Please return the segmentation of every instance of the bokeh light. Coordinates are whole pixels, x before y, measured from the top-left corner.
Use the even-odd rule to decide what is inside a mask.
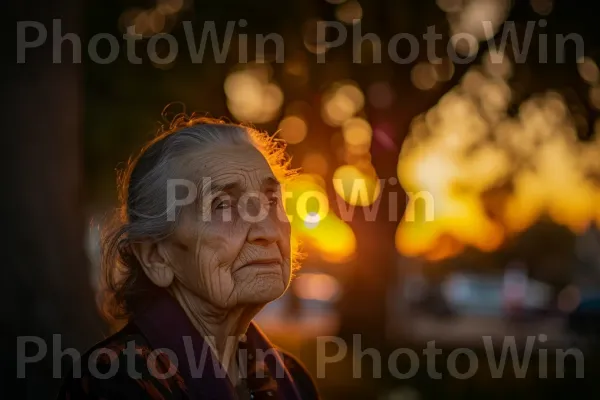
[[[449,81],[453,77],[455,70],[454,64],[450,58],[443,58],[439,64],[434,64],[436,78],[438,82],[445,82]]]
[[[502,79],[508,79],[512,76],[513,68],[512,63],[507,55],[500,51],[494,52],[487,51],[483,58],[483,66],[486,73],[493,77],[496,77]]]
[[[359,87],[355,82],[348,81],[346,82],[338,82],[334,84],[324,93],[322,103],[321,114],[324,121],[331,126],[340,126],[347,120],[363,109],[364,103],[364,95]]]
[[[441,10],[447,13],[454,13],[459,12],[462,8],[463,4],[463,0],[436,0],[436,3]]]
[[[189,8],[193,4],[193,0],[158,0],[155,8],[146,9],[138,8],[130,8],[124,11],[120,16],[118,22],[119,28],[122,33],[126,33],[128,27],[133,26],[136,34],[148,37],[158,33],[166,33],[170,31],[178,17],[178,13],[185,9]]]
[[[413,85],[417,88],[421,90],[428,90],[433,88],[437,82],[437,75],[435,67],[431,64],[424,62],[422,62],[417,64],[412,68],[411,73],[411,78]]]
[[[591,106],[597,110],[600,110],[600,86],[594,86],[589,89],[589,102]]]
[[[302,174],[285,183],[285,190],[290,194],[285,202],[286,211],[291,223],[293,235],[305,246],[313,251],[325,260],[332,263],[343,263],[349,260],[355,255],[356,247],[356,238],[351,228],[331,210],[322,178],[308,174]]]
[[[508,13],[510,6],[510,0],[471,0],[465,2],[459,12],[448,14],[451,30],[453,34],[465,33],[473,36],[480,41],[489,39],[493,36],[504,21]],[[482,22],[486,22],[491,29],[487,29]]]
[[[230,111],[237,120],[255,123],[263,123],[268,122],[276,118],[279,114],[283,101],[283,93],[279,86],[270,80],[270,71],[268,65],[264,64],[248,64],[239,69],[234,71],[228,75],[223,86],[227,97],[227,104]]]
[[[336,17],[338,20],[347,24],[352,24],[357,22],[361,20],[363,13],[362,8],[360,4],[357,0],[350,0],[337,6],[335,13]]]
[[[293,282],[292,289],[297,296],[303,299],[310,300],[329,301],[333,301],[337,299],[341,292],[341,286],[337,279],[331,275],[323,273],[301,273]]]
[[[305,48],[310,52],[316,54],[320,54],[325,53],[328,49],[327,44],[322,40],[324,39],[318,37],[319,28],[319,24],[325,22],[318,19],[308,19],[303,25],[303,40]]]
[[[306,138],[308,131],[307,123],[302,117],[295,115],[291,115],[286,117],[281,120],[279,125],[278,130],[280,137],[290,144],[297,144],[302,142]]]
[[[580,143],[577,139],[577,117],[570,115],[564,98],[554,91],[533,97],[522,104],[516,117],[507,113],[511,103],[511,90],[505,80],[510,73],[484,74],[479,66],[473,66],[465,75],[459,85],[443,96],[435,107],[413,121],[399,159],[398,175],[410,198],[405,217],[397,229],[396,244],[401,254],[422,255],[432,260],[454,256],[470,245],[484,251],[496,250],[507,237],[526,230],[545,215],[557,223],[579,233],[586,229],[592,221],[600,222],[600,213],[596,205],[600,200],[600,188],[590,177],[600,175],[600,148],[600,139]],[[485,200],[485,193],[501,189],[503,201],[493,206]]]
[[[354,165],[344,165],[337,168],[333,175],[333,186],[336,193],[348,204],[362,206],[366,206],[374,203],[380,195],[381,189],[380,183],[373,171],[365,171],[360,169]]]
[[[304,219],[304,226],[308,229],[312,229],[316,228],[321,220],[321,216],[316,212],[309,212]]]
[[[548,15],[552,12],[553,8],[553,0],[531,0],[531,6],[534,11],[539,14],[543,16],[547,16]]]
[[[372,129],[369,123],[365,119],[357,117],[354,117],[344,122],[343,127],[343,136],[346,143],[351,146],[368,147],[370,146],[372,138]]]
[[[588,57],[584,57],[583,59],[578,60],[577,65],[578,71],[582,79],[591,84],[595,84],[599,82],[600,71],[595,61]]]

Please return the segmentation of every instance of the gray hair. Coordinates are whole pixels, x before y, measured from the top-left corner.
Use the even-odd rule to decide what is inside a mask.
[[[102,257],[102,280],[101,302],[103,314],[110,320],[130,317],[151,293],[158,288],[147,278],[131,249],[131,244],[145,240],[159,241],[172,233],[178,221],[167,218],[167,181],[177,174],[181,174],[185,159],[199,150],[223,144],[246,144],[254,146],[264,155],[278,179],[283,180],[295,173],[289,167],[289,159],[286,154],[284,142],[250,127],[225,122],[221,120],[202,117],[182,115],[177,116],[168,127],[162,127],[157,136],[144,146],[135,159],[130,159],[126,167],[119,174],[117,181],[119,192],[119,206],[113,223],[104,231],[101,239]]]

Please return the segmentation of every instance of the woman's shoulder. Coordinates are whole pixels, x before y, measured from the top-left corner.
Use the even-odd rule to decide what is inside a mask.
[[[288,352],[279,348],[278,349],[279,353],[281,354],[286,368],[290,373],[300,393],[302,399],[311,400],[320,398],[314,381],[307,369],[298,359]]]
[[[130,324],[118,332],[92,347],[75,363],[69,375],[63,382],[58,399],[143,399],[183,399],[185,387],[183,381],[176,368],[165,354],[153,351],[146,339],[134,325]]]

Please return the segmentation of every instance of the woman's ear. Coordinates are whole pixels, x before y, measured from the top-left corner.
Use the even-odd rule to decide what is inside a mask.
[[[170,286],[174,278],[174,273],[169,262],[165,248],[162,242],[148,241],[143,241],[131,244],[132,250],[139,262],[148,278],[156,285],[164,288]]]

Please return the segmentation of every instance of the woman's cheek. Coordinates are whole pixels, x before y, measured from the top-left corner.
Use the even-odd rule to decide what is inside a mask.
[[[284,207],[283,202],[280,202],[274,210],[274,217],[275,217],[278,224],[285,229],[291,229],[291,226],[289,217]]]
[[[280,238],[282,252],[282,256],[288,260],[291,256],[291,226],[289,222],[282,222],[280,224],[281,240]]]
[[[210,236],[211,236],[210,243],[206,243],[206,247],[212,249],[213,257],[214,258],[211,264],[214,264],[212,268],[221,270],[220,272],[225,269],[230,270],[234,262],[237,258],[245,242],[245,237],[242,232],[243,228],[237,224],[231,222],[229,223],[222,223],[212,227]]]

